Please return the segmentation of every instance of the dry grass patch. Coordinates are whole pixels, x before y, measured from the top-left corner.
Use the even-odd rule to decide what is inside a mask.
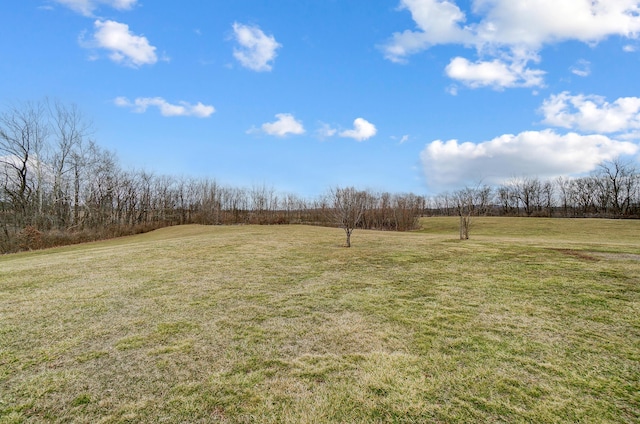
[[[478,219],[468,242],[456,241],[455,220],[427,219],[422,232],[406,233],[355,231],[351,250],[342,248],[342,230],[300,226],[175,227],[106,242],[0,257],[0,422],[265,422],[270,423],[359,422],[578,422],[582,421],[633,422],[640,420],[640,261],[614,259],[608,255],[640,255],[636,237],[640,232],[640,221],[594,221],[506,220]],[[576,225],[586,225],[591,238],[576,233]]]

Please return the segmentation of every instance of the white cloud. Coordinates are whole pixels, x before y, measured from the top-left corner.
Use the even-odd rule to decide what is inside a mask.
[[[353,124],[354,128],[350,130],[346,130],[339,133],[341,137],[353,138],[357,141],[363,141],[368,139],[374,136],[377,132],[376,126],[362,118],[355,119]]]
[[[305,133],[305,130],[301,121],[296,120],[292,114],[284,113],[280,113],[275,115],[277,119],[276,121],[269,123],[264,123],[261,128],[267,134],[282,137],[290,134],[299,135]]]
[[[581,77],[586,77],[590,75],[591,73],[591,63],[586,60],[582,59],[577,62],[577,64],[571,67],[570,71],[574,74]]]
[[[472,11],[481,18],[476,23],[466,23],[467,17],[453,0],[401,0],[399,9],[408,9],[419,30],[393,34],[390,42],[383,47],[390,60],[397,60],[435,45],[455,43],[471,45],[481,48],[506,46],[537,51],[545,44],[569,40],[576,40],[588,43],[596,43],[612,35],[634,38],[640,31],[640,6],[637,0],[609,0],[603,1],[569,0],[530,0],[525,2],[509,0],[472,0]]]
[[[624,154],[636,154],[639,150],[638,145],[628,142],[618,141],[602,135],[580,135],[573,132],[562,136],[551,130],[525,132],[515,135],[505,135],[477,144],[468,142],[460,143],[456,140],[441,141],[437,140],[427,145],[420,155],[423,168],[429,185],[440,188],[454,188],[482,180],[488,183],[499,183],[514,176],[534,176],[544,178],[588,172],[596,168],[601,161],[610,160]]]
[[[119,107],[131,107],[136,106],[132,103],[125,97],[124,97],[121,96],[114,99],[114,104]]]
[[[205,105],[200,102],[194,105],[181,101],[177,104],[173,104],[169,103],[164,99],[160,97],[146,98],[137,98],[132,102],[128,99],[124,97],[119,97],[113,100],[117,106],[130,108],[137,113],[144,113],[151,106],[157,107],[162,115],[167,117],[182,116],[191,116],[201,118],[206,118],[210,116],[215,112],[215,108],[209,105]]]
[[[276,50],[282,46],[277,42],[273,36],[268,36],[258,27],[234,23],[233,27],[235,39],[240,47],[234,48],[234,57],[245,67],[255,71],[271,71],[273,61],[277,55]]]
[[[86,16],[93,16],[93,12],[102,5],[108,6],[118,10],[131,10],[136,4],[138,0],[53,0],[75,11],[76,12]]]
[[[494,0],[488,7],[488,12],[482,21],[477,32],[481,42],[511,45],[525,45],[537,50],[545,44],[568,40],[576,40],[591,44],[596,43],[610,36],[635,37],[640,31],[640,8],[637,0],[610,0],[602,1],[580,0],[532,0],[525,2],[515,2],[511,0]],[[475,1],[475,5],[487,3]]]
[[[321,123],[321,126],[316,131],[317,136],[322,139],[335,136],[336,135],[338,131],[336,129],[325,123]]]
[[[397,141],[398,141],[398,145],[401,145],[409,141],[410,139],[410,135],[406,134],[400,137],[398,136],[390,136],[391,139]]]
[[[418,27],[418,31],[407,30],[401,33],[393,33],[392,40],[383,46],[385,57],[393,62],[405,62],[407,56],[418,52],[438,44],[461,43],[472,42],[472,35],[464,28],[459,25],[467,19],[464,14],[454,2],[436,0],[402,0],[399,9],[410,11],[413,19]]]
[[[458,94],[458,86],[455,84],[451,84],[453,85],[448,86],[445,90],[447,93],[453,96],[457,96]]]
[[[494,84],[482,84],[480,79],[469,86],[476,87],[508,83],[503,87],[542,85],[541,71],[526,70],[526,64],[536,58],[544,45],[570,40],[575,40],[593,45],[611,36],[635,38],[640,34],[640,2],[636,0],[608,0],[604,1],[572,0],[530,0],[526,1],[502,0],[472,0],[473,22],[468,22],[467,17],[454,0],[401,0],[400,8],[410,12],[417,28],[394,34],[382,48],[386,58],[395,62],[405,62],[407,57],[436,45],[457,44],[475,48],[481,60],[477,65],[488,63],[495,68],[501,63],[484,58],[497,58],[508,68],[516,65],[522,69],[518,77],[527,83],[514,85],[509,76],[514,73],[496,69],[491,72],[500,72]]]
[[[612,133],[626,132],[640,129],[640,97],[619,98],[612,103],[607,102],[604,97],[592,95],[572,95],[567,91],[551,96],[544,101],[540,110],[544,117],[544,123],[554,126],[578,130],[585,132]]]
[[[104,21],[96,20],[94,24],[96,30],[94,34],[93,42],[86,45],[89,47],[103,48],[111,52],[109,56],[112,61],[128,66],[137,67],[147,64],[153,64],[157,62],[156,47],[150,45],[146,37],[133,34],[129,29],[128,25],[110,20]]]
[[[472,88],[485,87],[492,87],[498,89],[514,87],[529,87],[542,85],[543,79],[544,71],[527,69],[522,62],[505,63],[498,59],[491,61],[480,61],[473,63],[462,57],[455,57],[449,64],[445,70],[448,76]],[[452,92],[453,96],[458,92]]]

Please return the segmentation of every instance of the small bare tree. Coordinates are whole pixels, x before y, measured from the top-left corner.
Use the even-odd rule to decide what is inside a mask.
[[[485,185],[483,186],[478,186],[474,188],[466,187],[454,193],[454,197],[456,204],[456,209],[460,219],[459,233],[461,241],[469,239],[469,233],[471,225],[472,216],[476,216],[485,213],[488,206],[491,188]]]
[[[351,247],[351,235],[355,228],[360,224],[366,208],[367,197],[367,193],[363,191],[359,191],[352,187],[346,188],[331,189],[329,202],[332,206],[332,213],[333,221],[341,228],[343,228],[346,234],[346,247]]]

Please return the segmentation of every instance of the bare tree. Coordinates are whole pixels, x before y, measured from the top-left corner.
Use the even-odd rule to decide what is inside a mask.
[[[343,228],[346,234],[346,247],[351,247],[351,234],[360,223],[365,212],[367,200],[367,192],[359,191],[352,187],[347,188],[338,188],[332,189],[329,196],[330,198],[329,202],[332,206],[333,221],[341,228]]]
[[[547,180],[542,183],[541,191],[544,209],[546,210],[546,216],[551,217],[553,213],[554,205],[554,187],[551,181]]]
[[[573,192],[572,194],[573,188],[572,181],[568,179],[561,176],[556,179],[556,185],[559,190],[560,201],[562,209],[562,213],[564,217],[569,217],[569,209],[572,204]]]
[[[523,204],[521,197],[521,191],[522,181],[518,178],[511,178],[511,179],[502,184],[497,190],[496,197],[502,208],[502,213],[505,215],[510,215],[519,216],[521,207]]]
[[[599,171],[597,175],[599,178],[601,186],[604,192],[602,198],[606,199],[604,207],[610,209],[613,214],[619,215],[623,215],[627,214],[629,208],[634,187],[636,170],[631,164],[625,162],[620,159],[616,159],[612,161],[603,162],[599,167]]]
[[[71,186],[77,187],[77,168],[84,141],[91,131],[91,124],[83,115],[75,104],[67,106],[58,101],[51,103],[47,101],[53,137],[52,152],[49,162],[53,172],[52,209],[52,214],[57,226],[66,227],[76,214],[74,209],[73,216],[70,209]]]
[[[34,220],[34,214],[31,209],[34,203],[34,194],[36,202],[42,202],[41,190],[44,179],[41,158],[37,156],[43,150],[48,134],[48,128],[46,122],[45,107],[40,103],[27,103],[20,106],[14,106],[4,113],[0,114],[0,170],[3,180],[3,197],[6,197],[11,206],[14,217],[14,224],[18,227],[31,224]],[[41,211],[41,203],[35,208],[36,212]]]
[[[425,198],[410,194],[404,195],[394,195],[393,198],[393,209],[392,207],[393,218],[391,222],[383,228],[392,229],[398,231],[402,231],[413,230],[419,226],[419,218],[424,207]]]
[[[516,180],[514,184],[515,194],[522,205],[527,216],[532,216],[533,213],[541,208],[541,204],[540,197],[542,188],[540,181],[537,177],[524,177]]]
[[[573,188],[572,192],[575,197],[576,208],[581,211],[582,215],[585,216],[595,211],[594,196],[596,192],[597,179],[594,177],[580,177],[572,180]]]
[[[469,233],[471,226],[472,217],[478,215],[485,214],[487,209],[491,192],[491,188],[485,185],[481,186],[479,184],[476,188],[466,187],[454,193],[454,197],[456,204],[456,209],[460,219],[459,234],[461,240],[469,239]]]

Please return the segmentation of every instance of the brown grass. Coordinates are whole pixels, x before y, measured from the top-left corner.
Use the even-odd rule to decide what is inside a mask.
[[[497,219],[476,219],[469,241],[457,241],[456,219],[425,219],[422,232],[406,233],[355,231],[352,249],[341,248],[342,230],[300,226],[172,227],[137,236],[63,248],[0,257],[0,422],[265,422],[270,423],[357,422],[637,422],[640,418],[640,263],[633,258],[640,254],[640,221]]]

